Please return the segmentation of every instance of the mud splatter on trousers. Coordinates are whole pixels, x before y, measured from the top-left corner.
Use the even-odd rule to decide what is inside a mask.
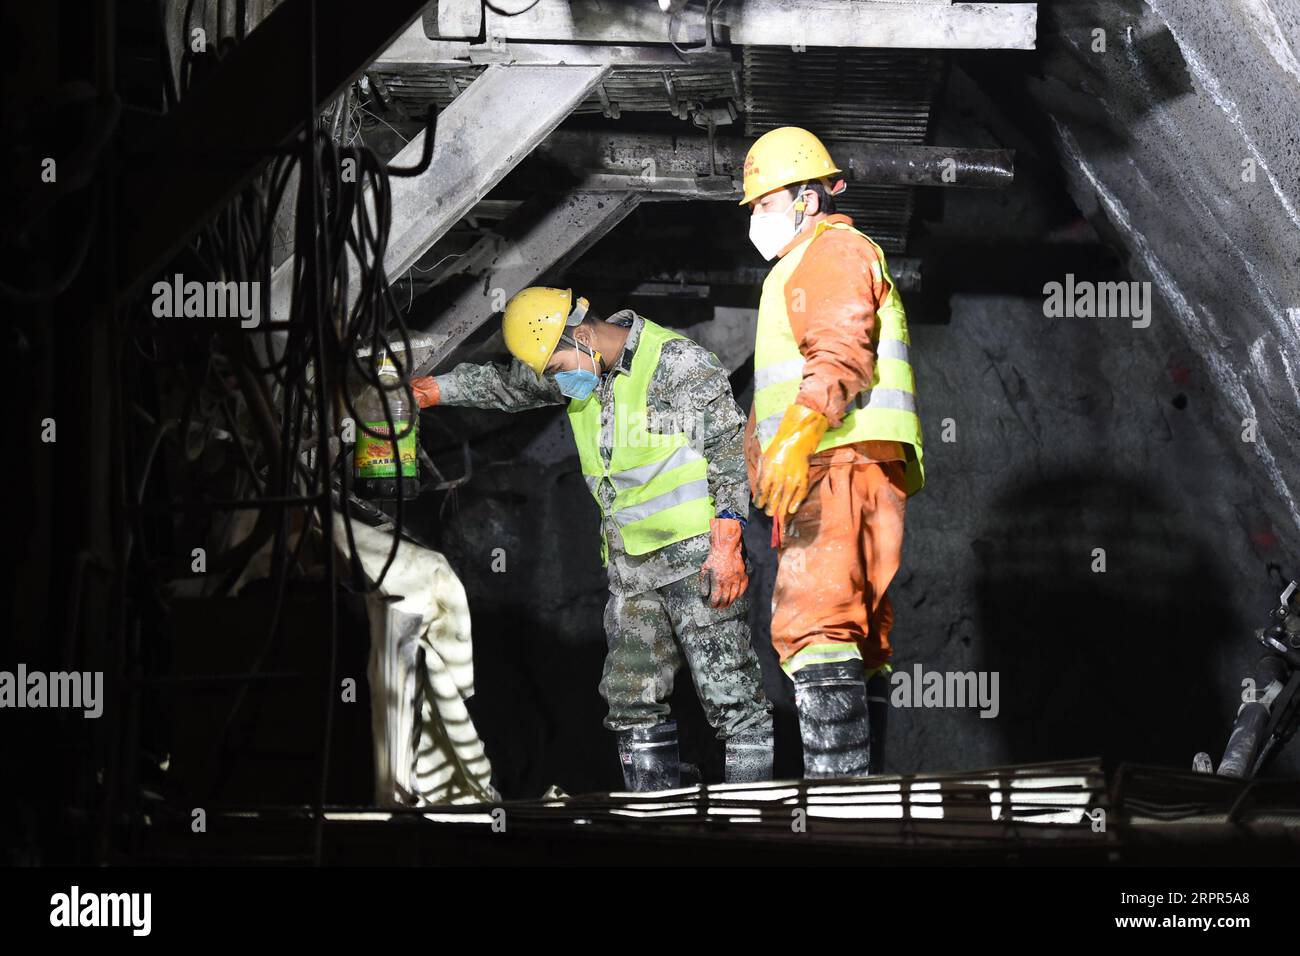
[[[772,642],[784,668],[817,659],[817,648],[831,653],[856,647],[868,673],[888,661],[892,653],[889,638],[894,616],[886,591],[900,565],[905,511],[904,466],[903,461],[814,465],[809,474],[809,493],[797,512],[785,520],[773,593]]]
[[[712,609],[698,593],[699,572],[674,582],[634,595],[610,593],[604,619],[608,648],[600,690],[610,709],[604,725],[614,731],[653,726],[669,718],[668,700],[678,671],[685,665],[690,673],[706,718],[723,739],[769,721],[770,707],[763,692],[759,663],[750,643],[747,596],[725,609]]]

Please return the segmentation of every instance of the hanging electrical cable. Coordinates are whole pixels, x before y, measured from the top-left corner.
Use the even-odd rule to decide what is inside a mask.
[[[321,495],[332,495],[347,531],[349,565],[358,591],[380,586],[395,556],[407,514],[402,494],[393,499],[393,546],[378,580],[361,581],[351,525],[356,500],[348,445],[338,424],[350,419],[358,441],[387,442],[393,462],[412,457],[417,418],[397,407],[409,392],[410,333],[383,264],[391,222],[390,176],[411,172],[389,169],[351,128],[364,111],[359,99],[350,89],[332,106],[334,120],[315,124],[307,147],[278,151],[265,171],[236,196],[195,238],[185,253],[188,269],[216,282],[257,282],[259,316],[269,316],[276,226],[297,177],[298,218],[291,265],[293,285],[287,321],[261,321],[252,329],[227,328],[208,334],[206,371],[182,377],[186,391],[179,420],[167,434],[185,443],[193,433],[229,435],[241,476],[235,490],[258,515],[252,528],[208,560],[208,572],[217,576],[214,593],[226,593],[238,584],[251,556],[269,545],[276,592],[299,563],[287,554],[292,523],[300,529],[296,553],[302,549],[302,530],[313,522],[288,519],[293,510],[308,515]],[[129,332],[133,355],[163,373],[157,322],[141,314]],[[380,414],[361,415],[358,398],[366,393],[379,397]],[[303,287],[311,259],[319,295],[310,298]],[[181,70],[179,97],[188,91],[194,63]],[[308,313],[310,299],[325,313],[323,323]],[[312,235],[302,227],[309,218],[318,224]],[[303,156],[309,156],[313,175],[306,175]],[[193,3],[181,23],[191,24]],[[325,469],[315,467],[319,456],[326,456]],[[331,532],[315,523],[316,530],[327,538]],[[147,489],[147,474],[134,487]]]

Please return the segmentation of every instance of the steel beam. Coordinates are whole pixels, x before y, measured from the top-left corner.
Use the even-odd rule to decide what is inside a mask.
[[[479,200],[563,121],[610,71],[606,66],[542,66],[492,65],[439,116],[432,162],[424,176],[394,180],[391,189],[393,221],[384,265],[390,278],[404,274],[451,226],[470,211]],[[416,165],[423,151],[424,131],[406,146],[393,161],[400,165]]]
[[[474,37],[479,35],[483,25],[483,0],[438,0],[425,15],[422,19],[436,29],[438,35]]]
[[[898,3],[894,0],[742,0],[722,7],[720,19],[729,31],[733,45],[929,49],[1002,49],[1033,50],[1036,44],[1037,3],[955,2]]]
[[[412,67],[445,68],[466,65],[461,61],[467,58],[470,45],[466,40],[448,41],[431,38],[418,20],[413,23],[387,48],[376,58],[373,69]],[[477,31],[465,35],[477,36]]]
[[[401,276],[521,160],[561,123],[610,71],[606,66],[531,66],[495,65],[489,67],[438,116],[432,161],[421,176],[392,179],[390,189],[392,218],[384,267],[391,282]],[[272,282],[272,314],[275,319],[288,318],[292,286],[292,261],[275,270]],[[393,164],[410,167],[421,161],[426,131],[420,132],[393,158]],[[349,256],[352,294],[359,288],[357,263]]]
[[[1037,3],[949,3],[944,0],[908,3],[897,0],[729,0],[713,16],[716,41],[739,45],[929,49],[1034,49],[1036,40]],[[706,33],[704,12],[700,5],[683,8],[671,19],[650,1],[613,3],[600,0],[539,0],[532,8],[510,16],[486,7],[483,27],[487,37],[558,42],[639,43],[667,43],[671,21],[673,41],[687,46],[703,43]],[[474,38],[466,29],[438,23],[450,32],[437,33],[442,39],[463,40]]]
[[[442,69],[493,63],[524,63],[538,65],[570,65],[607,64],[623,69],[694,71],[710,67],[731,70],[734,62],[729,51],[720,48],[711,53],[698,52],[685,59],[669,46],[660,44],[619,45],[615,44],[549,43],[521,41],[509,36],[496,35],[479,42],[466,39],[441,39],[446,36],[478,37],[479,31],[468,33],[450,31],[429,36],[418,20],[399,36],[395,42],[376,58],[373,70]]]
[[[616,264],[603,257],[600,261],[584,264],[584,268],[578,275],[640,281],[628,295],[661,296],[692,295],[707,299],[713,287],[754,288],[760,287],[772,269],[769,264],[752,266],[744,265],[726,269],[704,269],[649,272],[636,268],[635,264]],[[922,260],[916,257],[890,256],[889,262],[890,271],[900,292],[919,292],[922,287]]]
[[[395,0],[368,8],[365,16],[358,16],[351,5],[300,0],[284,0],[246,39],[228,52],[214,74],[196,86],[160,126],[154,141],[142,145],[122,166],[116,205],[119,231],[119,298],[125,298],[151,277],[183,246],[190,236],[265,165],[274,149],[286,143],[304,127],[309,117],[336,96],[417,17],[426,0]],[[314,78],[311,37],[315,25]],[[314,82],[315,102],[308,92]]]
[[[442,314],[425,333],[432,345],[431,354],[412,374],[426,374],[441,363],[463,341],[503,307],[505,301],[548,271],[565,269],[635,209],[641,197],[629,192],[606,194],[591,192],[572,192],[513,235],[493,234],[481,240],[443,276],[442,285],[461,284],[461,291],[448,302]],[[518,217],[506,224],[512,230],[520,227]]]
[[[606,192],[636,192],[646,200],[680,201],[689,200],[739,200],[742,192],[729,177],[693,177],[681,175],[666,175],[648,176],[630,173],[589,170],[584,172],[577,186],[580,190]]]
[[[703,136],[680,137],[661,134],[615,134],[565,130],[554,133],[538,148],[538,154],[570,168],[588,171],[584,189],[628,189],[647,193],[690,194],[698,198],[739,199],[739,190],[725,181],[739,179],[750,140],[732,137],[715,139],[711,166],[708,140]],[[883,143],[829,141],[826,146],[852,182],[886,184],[991,188],[1009,186],[1014,180],[1014,151],[1002,149],[980,149]]]

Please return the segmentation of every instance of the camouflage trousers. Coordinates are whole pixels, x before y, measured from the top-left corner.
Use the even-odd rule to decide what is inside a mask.
[[[698,594],[699,572],[680,580],[636,595],[610,594],[603,619],[609,646],[599,690],[610,708],[604,726],[616,731],[657,725],[667,718],[671,710],[667,702],[682,664],[687,664],[706,718],[722,739],[770,720],[770,706],[763,692],[759,662],[750,643],[747,595],[725,609],[714,609]]]

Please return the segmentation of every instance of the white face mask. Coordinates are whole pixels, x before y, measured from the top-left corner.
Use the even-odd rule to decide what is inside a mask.
[[[792,199],[784,211],[776,212],[760,212],[752,215],[749,230],[749,239],[765,260],[771,260],[796,237],[798,230],[793,220],[788,214],[798,197]]]

